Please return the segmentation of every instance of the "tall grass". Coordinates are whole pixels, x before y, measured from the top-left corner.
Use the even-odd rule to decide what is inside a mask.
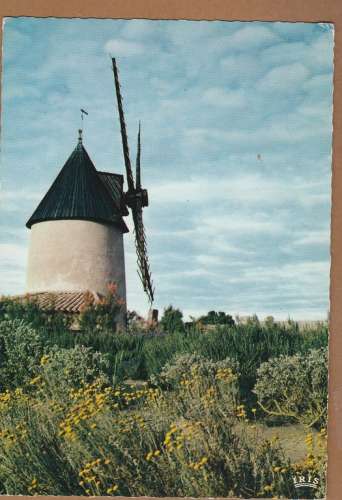
[[[240,389],[242,398],[247,399],[252,396],[250,392],[256,381],[257,370],[261,363],[273,357],[277,357],[283,354],[288,355],[307,352],[313,348],[317,348],[327,345],[328,339],[327,328],[323,326],[318,328],[299,332],[295,324],[291,328],[275,325],[271,328],[258,325],[238,325],[230,328],[220,327],[207,333],[200,333],[194,330],[187,335],[182,334],[177,332],[162,339],[158,338],[148,339],[144,344],[142,353],[145,359],[146,371],[150,374],[159,372],[161,368],[176,352],[195,352],[215,361],[230,357],[239,363],[241,374],[241,380]]]
[[[256,381],[257,370],[261,364],[271,358],[298,353],[302,353],[328,345],[328,332],[327,327],[323,325],[300,331],[295,323],[284,326],[275,324],[271,326],[266,326],[258,324],[236,325],[232,327],[217,326],[214,330],[204,333],[194,327],[185,332],[178,331],[162,336],[147,337],[143,335],[113,334],[109,332],[70,332],[66,330],[53,332],[43,329],[41,333],[48,344],[55,344],[61,347],[71,347],[80,344],[91,347],[95,350],[108,354],[110,361],[109,376],[116,376],[117,381],[129,378],[134,379],[146,380],[152,375],[158,374],[163,366],[177,353],[197,353],[215,361],[230,357],[238,362],[241,370],[240,389],[242,399],[254,405],[254,397],[251,391]]]
[[[286,325],[274,323],[261,324],[257,320],[231,326],[218,326],[205,333],[195,325],[160,336],[132,335],[121,333],[115,334],[112,330],[88,328],[81,332],[71,331],[68,327],[70,321],[60,315],[49,315],[40,311],[34,303],[19,304],[10,300],[0,301],[0,318],[21,318],[32,325],[47,346],[56,345],[63,348],[69,348],[79,345],[91,347],[96,351],[107,354],[109,361],[108,375],[117,382],[128,379],[148,380],[151,375],[158,374],[163,366],[177,353],[197,353],[209,359],[216,361],[230,357],[239,363],[241,376],[240,381],[241,398],[254,406],[255,397],[251,391],[256,381],[257,370],[261,364],[271,358],[309,352],[308,350],[328,346],[328,327],[323,324],[300,331],[297,323],[289,321]]]

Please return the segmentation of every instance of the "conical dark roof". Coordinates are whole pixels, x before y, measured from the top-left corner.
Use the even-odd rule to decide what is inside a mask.
[[[118,226],[124,232],[128,232],[127,227],[122,218],[122,214],[119,201],[113,198],[113,194],[108,190],[91,160],[80,139],[79,142],[48,191],[26,224],[29,229],[34,223],[50,220],[73,219],[80,219],[113,224]]]

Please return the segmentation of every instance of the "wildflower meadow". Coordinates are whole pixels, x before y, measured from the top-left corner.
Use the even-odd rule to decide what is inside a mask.
[[[185,324],[179,311],[175,313],[175,321],[171,321],[169,308],[164,320],[152,327],[132,323],[126,332],[115,332],[108,311],[113,312],[113,304],[102,304],[99,310],[87,310],[80,319],[81,329],[70,329],[70,318],[41,311],[34,303],[2,298],[0,309],[0,493],[33,495],[166,496],[265,498],[322,498],[325,492],[327,379],[327,325],[321,324],[301,331],[294,321],[282,326],[271,321],[261,324],[256,317],[244,325],[218,315],[219,321],[208,329],[204,320]],[[297,487],[303,477],[315,487]]]

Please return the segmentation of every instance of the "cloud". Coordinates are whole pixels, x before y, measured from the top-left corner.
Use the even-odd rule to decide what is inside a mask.
[[[331,42],[331,36],[334,32],[333,30],[332,32],[322,36],[316,40],[314,40],[311,46],[310,62],[313,66],[321,71],[324,70],[329,70],[331,66],[328,60],[331,60],[333,49],[333,38]]]
[[[252,82],[263,74],[264,70],[263,66],[257,58],[253,57],[247,53],[241,53],[239,54],[230,55],[220,60],[220,65],[224,73],[224,77],[228,82],[233,81],[237,86],[243,85],[243,86],[251,82]]]
[[[279,280],[284,281],[290,290],[293,285],[294,292],[299,290],[297,289],[303,289],[303,292],[306,293],[306,287],[315,286],[322,281],[322,277],[328,276],[330,268],[330,261],[310,261],[309,261],[274,266],[275,267],[270,266],[267,268],[257,266],[243,270],[240,276],[231,279],[227,278],[236,284],[240,282],[253,280],[261,284],[262,282],[275,283]]]
[[[327,116],[327,106],[326,102],[305,102],[305,101],[297,108],[297,112],[309,118],[312,118],[324,120],[330,119]]]
[[[28,235],[27,236],[28,231],[27,228],[21,227],[17,227],[13,225],[7,225],[3,224],[1,227],[1,239],[2,239],[4,243],[10,241],[8,240],[17,241],[21,241],[26,240]]]
[[[258,128],[248,129],[227,129],[214,127],[208,128],[190,128],[185,131],[185,137],[193,143],[203,147],[207,145],[213,148],[215,143],[223,143],[234,151],[241,151],[242,146],[246,152],[252,150],[257,151],[269,151],[273,148],[278,148],[287,145],[291,146],[305,144],[310,140],[317,139],[318,146],[324,134],[329,134],[330,138],[330,131],[324,122],[308,120],[305,124],[300,121],[300,114],[296,109],[293,115],[280,117],[276,120],[271,118],[269,124],[265,120]],[[326,112],[325,116],[329,120],[329,116]]]
[[[316,73],[326,72],[331,70],[331,63],[333,52],[333,37],[331,31],[323,33],[321,31],[318,36],[308,38],[304,37],[282,41],[278,44],[274,44],[262,50],[260,54],[260,64],[271,66],[279,66],[280,61],[285,65],[296,63],[304,63],[307,68]]]
[[[24,267],[26,260],[26,247],[22,245],[7,243],[0,243],[1,262],[3,266],[5,264],[9,266],[13,264],[13,263],[18,264],[22,267]]]
[[[285,42],[281,41],[281,43],[275,44],[261,51],[259,59],[259,63],[268,68],[278,67],[280,62],[282,66],[298,63],[303,64],[303,63],[307,64],[310,52],[310,45],[302,41],[289,41]]]
[[[304,83],[304,88],[315,96],[322,98],[322,96],[331,98],[332,92],[332,86],[333,76],[332,72],[316,75],[311,78]]]
[[[218,218],[214,216],[208,216],[203,218],[199,221],[201,225],[201,232],[208,235],[209,237],[213,237],[217,234],[221,234],[223,232],[228,235],[231,233],[237,232],[240,234],[267,233],[278,233],[283,231],[282,224],[278,221],[274,221],[269,217],[256,214],[254,216],[240,215],[235,213]]]
[[[305,231],[296,239],[293,242],[294,245],[323,245],[328,247],[330,243],[330,230],[321,230],[319,231]]]
[[[293,42],[298,41],[303,42],[307,42],[311,40],[313,36],[317,31],[318,23],[294,22],[289,22],[277,21],[279,22],[270,23],[272,30],[278,34],[284,39]]]
[[[127,39],[136,41],[139,40],[147,40],[156,39],[158,42],[162,33],[160,33],[166,28],[165,24],[161,21],[156,20],[151,23],[151,20],[137,19],[132,20],[126,21],[123,22],[123,26],[120,32],[120,36]]]
[[[329,194],[322,193],[323,184],[319,181],[308,182],[303,179],[298,180],[290,179],[273,179],[259,174],[241,175],[234,175],[226,180],[219,180],[213,177],[203,176],[193,177],[186,181],[172,181],[153,184],[149,187],[150,198],[153,205],[162,205],[176,203],[195,203],[204,205],[210,202],[217,204],[225,202],[247,203],[250,207],[271,205],[275,206],[287,203],[298,203],[308,206],[329,200]]]
[[[157,92],[158,96],[163,97],[168,95],[172,93],[176,90],[175,87],[177,88],[177,84],[174,83],[176,82],[166,80],[159,77],[152,77],[150,81],[150,83],[153,89]]]
[[[205,91],[202,97],[203,101],[211,105],[222,107],[233,108],[240,108],[244,107],[247,103],[245,94],[241,91],[228,91],[225,89],[216,87],[214,88],[210,88]]]
[[[39,91],[36,87],[27,85],[18,84],[10,87],[5,87],[4,91],[3,92],[3,99],[25,98],[37,98],[41,95]]]
[[[121,39],[112,39],[107,41],[104,48],[107,53],[114,56],[133,56],[141,54],[144,52],[144,44],[140,43],[133,42]]]
[[[162,23],[161,25],[169,40],[175,45],[183,50],[187,50],[187,45],[195,43],[196,44],[206,45],[211,40],[216,39],[218,30],[218,23],[214,21],[213,22],[199,21],[190,22],[185,20],[179,20],[173,23]],[[234,29],[233,23],[225,23],[227,30]]]
[[[0,206],[2,211],[9,211],[7,212],[16,211],[20,211],[23,207],[23,203],[28,202],[31,204],[39,202],[42,198],[44,194],[44,187],[40,190],[36,190],[36,187],[30,189],[28,185],[26,188],[15,190],[10,190],[2,189],[0,199]]]
[[[267,46],[280,40],[279,36],[270,29],[256,22],[248,25],[238,30],[226,39],[226,47],[233,47],[239,51],[246,50],[255,50],[263,46]]]
[[[6,42],[7,44],[6,51],[3,55],[6,60],[12,60],[20,54],[22,54],[29,46],[31,42],[30,36],[29,36],[18,29],[15,29],[12,24],[13,19],[7,17],[3,25],[4,32],[6,29]]]
[[[1,287],[0,294],[18,294],[23,293],[25,278],[25,272],[27,256],[27,249],[25,245],[10,243],[0,243],[0,264],[1,280],[4,285],[5,283],[5,288]]]
[[[282,92],[288,93],[297,89],[308,77],[310,73],[304,64],[298,63],[276,67],[271,70],[258,82],[256,86],[258,90],[277,93]]]

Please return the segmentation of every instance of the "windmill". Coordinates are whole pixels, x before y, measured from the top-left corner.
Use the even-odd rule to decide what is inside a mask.
[[[123,153],[125,165],[128,189],[124,196],[124,200],[127,206],[131,209],[134,226],[135,240],[135,244],[137,255],[138,274],[151,304],[153,303],[154,295],[154,291],[149,264],[147,252],[145,231],[143,221],[143,208],[148,206],[148,194],[147,190],[141,187],[141,168],[140,164],[141,156],[141,129],[139,121],[139,127],[137,145],[136,170],[135,185],[134,182],[129,152],[128,140],[120,87],[118,70],[115,58],[112,58],[112,63],[120,124]]]
[[[135,182],[133,177],[117,67],[114,59],[112,59],[127,183],[128,189],[124,192],[124,175],[97,170],[83,145],[82,130],[80,130],[77,145],[29,219],[25,225],[31,230],[27,272],[27,292],[38,297],[42,304],[51,301],[51,294],[58,310],[74,312],[80,311],[85,298],[91,291],[95,302],[108,292],[108,285],[115,282],[117,286],[118,294],[124,304],[120,322],[125,324],[126,296],[125,263],[123,234],[129,232],[123,218],[131,211],[133,221],[138,273],[144,289],[152,306],[154,296],[154,291],[147,253],[145,231],[143,221],[143,208],[148,207],[148,193],[141,185],[141,133],[140,122],[138,134]]]

